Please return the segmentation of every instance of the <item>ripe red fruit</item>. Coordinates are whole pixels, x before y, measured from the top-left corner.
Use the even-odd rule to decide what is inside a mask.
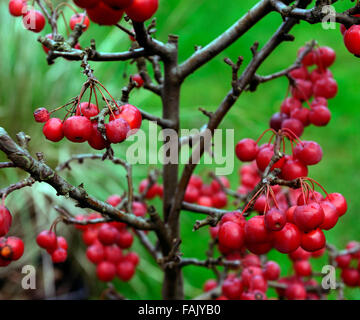
[[[319,204],[315,203],[310,203],[310,204],[299,206],[295,209],[293,217],[295,223],[299,228],[300,230],[305,231],[309,231],[315,229],[321,225],[323,223],[324,219],[324,212],[322,208]]]
[[[131,247],[133,242],[133,235],[129,232],[125,230],[125,231],[120,232],[119,237],[118,235],[117,243],[119,247],[123,249],[127,249]]]
[[[202,205],[200,206],[212,207],[213,205],[211,197],[207,196],[202,196],[197,200],[197,204]]]
[[[313,93],[312,85],[313,87],[313,85],[311,81],[304,80],[300,79],[296,79],[298,80],[295,80],[295,84],[296,85],[292,86],[291,91],[293,97],[302,101],[306,101],[310,99]]]
[[[214,289],[218,286],[217,281],[214,279],[210,279],[206,281],[203,286],[203,290],[204,292],[208,292]]]
[[[199,197],[200,195],[200,194],[199,190],[195,187],[192,185],[190,183],[186,189],[186,191],[184,197],[184,201],[191,203],[195,203]]]
[[[87,141],[91,135],[92,131],[92,125],[91,121],[87,118],[83,116],[72,116],[65,120],[63,126],[63,130],[65,137],[69,140],[73,142],[80,143]]]
[[[271,231],[279,231],[283,228],[287,221],[286,220],[286,215],[281,210],[274,208],[272,208],[265,214],[264,219],[266,228]]]
[[[140,259],[138,255],[134,252],[129,252],[124,258],[124,260],[131,262],[134,266],[137,266],[139,263]]]
[[[133,20],[137,22],[143,22],[149,19],[154,15],[158,8],[158,0],[134,0],[131,6],[125,9],[126,14]]]
[[[247,267],[252,266],[261,267],[261,261],[259,257],[257,255],[253,254],[247,254],[242,260],[242,265],[243,267]],[[241,217],[243,217],[242,215]]]
[[[76,25],[77,24],[81,24],[84,26],[83,31],[84,32],[87,30],[90,24],[89,18],[85,15],[83,14],[74,14],[70,19],[69,25],[71,30],[75,30],[74,29]]]
[[[310,123],[309,116],[310,110],[306,108],[298,108],[300,109],[296,109],[291,112],[290,118],[299,120],[303,125],[304,127],[309,125]]]
[[[111,262],[115,264],[119,263],[122,259],[123,257],[122,250],[116,245],[113,245],[109,246],[105,246],[104,249],[105,256],[105,260]]]
[[[57,244],[58,248],[63,248],[61,249],[67,250],[68,248],[67,240],[64,237],[60,236],[58,237],[57,238]]]
[[[273,261],[268,261],[265,265],[263,272],[264,276],[267,280],[274,281],[278,279],[280,275],[280,268],[279,264]]]
[[[22,240],[20,238],[11,236],[13,237],[5,238],[3,238],[1,243],[0,244],[0,253],[1,259],[13,261],[20,259],[23,254],[24,250],[24,244]]]
[[[331,113],[329,109],[327,107],[323,106],[318,106],[313,108],[312,108],[310,112],[309,117],[310,122],[316,126],[325,126],[330,122],[331,118]]]
[[[218,235],[219,243],[220,243],[225,246],[232,249],[239,249],[243,246],[244,242],[244,229],[239,224],[229,221],[230,222],[226,222],[220,226]]]
[[[44,125],[43,129],[43,133],[47,139],[54,142],[58,142],[59,141],[64,137],[63,126],[62,120],[58,118],[50,118]]]
[[[306,290],[303,284],[299,283],[294,283],[289,285],[285,291],[285,297],[289,300],[305,300],[307,295]]]
[[[109,117],[110,122],[115,119],[123,119],[129,124],[130,128],[130,129],[135,130],[140,128],[141,126],[142,120],[142,116],[140,112],[135,106],[128,104],[127,104],[120,107],[120,111],[116,111],[113,117],[111,114],[110,119]]]
[[[89,227],[83,232],[82,237],[84,243],[89,246],[96,242],[98,239],[98,229],[94,227]]]
[[[108,197],[106,201],[109,204],[115,207],[119,205],[121,203],[122,199],[119,195],[112,195]]]
[[[314,86],[314,93],[315,97],[323,97],[327,99],[331,99],[331,98],[335,97],[338,91],[338,86],[336,80],[330,77],[324,77],[316,81],[316,82]]]
[[[255,216],[247,220],[245,227],[245,240],[246,244],[256,244],[270,242],[272,239],[272,235],[270,231],[266,228],[265,223],[264,216]]]
[[[346,255],[341,255],[335,258],[338,267],[343,269],[349,267],[350,263],[351,263],[352,257],[350,254],[344,254]]]
[[[106,129],[106,135],[108,139],[111,143],[119,143],[125,140],[130,129],[129,123],[123,119],[119,118],[112,121],[111,121],[105,125]]]
[[[315,51],[315,57],[314,61],[317,66],[321,69],[323,70],[326,69],[331,66],[334,62],[336,58],[336,54],[334,50],[332,48],[328,47],[321,47]]]
[[[22,0],[10,0],[9,3],[9,11],[11,15],[17,17],[21,16],[26,13],[26,8],[27,6],[26,1]]]
[[[133,0],[101,0],[104,2],[109,6],[115,9],[119,10],[123,10],[128,7],[132,4]]]
[[[295,69],[290,72],[290,76],[294,79],[300,79],[307,80],[309,77],[309,73],[306,67],[302,66],[302,67]]]
[[[249,290],[253,291],[258,290],[262,292],[266,292],[267,288],[267,284],[266,280],[265,280],[263,275],[257,275],[250,279],[250,281]]]
[[[289,254],[289,258],[293,261],[302,260],[307,260],[311,257],[311,253],[307,251],[306,252],[303,248],[299,247],[299,248]]]
[[[90,262],[95,263],[93,264],[98,264],[104,260],[105,258],[105,256],[104,247],[99,243],[95,244],[94,244],[88,247],[86,251],[86,255]]]
[[[66,261],[67,257],[67,251],[62,248],[57,248],[56,250],[52,252],[51,256],[53,263],[62,263]]]
[[[135,74],[131,76],[132,81],[135,82],[136,86],[137,87],[139,88],[143,86],[144,82],[144,81],[140,74]]]
[[[192,175],[189,181],[189,184],[194,186],[199,189],[202,187],[203,183],[202,178],[196,175]]]
[[[96,272],[97,276],[101,281],[106,282],[113,280],[116,274],[116,266],[112,263],[105,261],[103,261],[97,265]]]
[[[85,117],[90,119],[90,118],[95,116],[98,115],[99,111],[98,107],[95,104],[87,102],[82,102],[84,103],[81,103],[77,106],[75,115],[78,116],[85,116]]]
[[[338,220],[339,216],[336,207],[329,201],[324,201],[320,203],[320,204],[324,212],[324,218],[323,222],[320,226],[321,229],[328,230],[332,229],[336,224]]]
[[[240,226],[244,227],[246,222],[246,221],[243,215],[240,214],[242,213],[236,212],[229,212],[222,216],[222,217],[220,221],[220,226],[225,223],[230,221],[240,225]]]
[[[295,274],[298,276],[302,276],[307,277],[305,276],[310,276],[312,272],[312,268],[310,262],[307,260],[298,260],[294,262],[294,266]]]
[[[308,174],[308,170],[306,166],[303,163],[296,159],[291,159],[291,158],[285,162],[282,168],[281,175],[282,178],[286,180],[293,180],[302,177],[306,177]]]
[[[121,10],[115,10],[106,4],[102,1],[99,1],[94,7],[88,8],[87,9],[87,13],[91,21],[92,21],[100,25],[113,25],[119,22],[123,15],[123,11]]]
[[[100,132],[99,132],[98,128],[98,124],[99,123],[96,122],[92,123],[92,128],[90,137],[88,139],[88,144],[93,148],[97,150],[102,150],[108,146],[109,146],[109,142],[105,140]]]
[[[246,248],[252,253],[258,255],[260,255],[268,253],[273,247],[271,240],[270,242],[260,243],[246,243]]]
[[[255,159],[258,153],[259,149],[257,144],[254,140],[246,138],[237,143],[235,150],[237,156],[239,160],[244,161],[242,162],[252,161]]]
[[[302,107],[302,105],[301,101],[292,97],[288,97],[282,102],[281,107],[281,113],[283,113],[289,115],[291,114],[291,112]]]
[[[74,0],[74,3],[81,8],[88,9],[88,8],[92,8],[97,5],[100,1],[101,0]]]
[[[300,160],[303,164],[308,165],[314,165],[320,162],[322,158],[323,154],[321,146],[317,143],[312,141],[304,141],[302,145],[302,143],[300,143],[295,147],[294,152],[295,157]]]
[[[301,239],[301,246],[304,250],[312,252],[322,249],[325,246],[326,240],[325,236],[322,230],[318,229],[316,229],[307,233],[303,233]]]
[[[353,25],[345,32],[344,37],[344,41],[345,45],[349,52],[355,55],[360,55],[360,25]]]
[[[146,215],[147,211],[147,207],[145,203],[139,202],[138,201],[134,201],[132,204],[132,211],[134,215],[140,217],[144,217]]]
[[[36,238],[36,241],[39,246],[49,251],[54,251],[57,247],[57,239],[56,235],[53,231],[45,230],[41,232],[40,232]]]
[[[294,251],[300,246],[301,238],[301,233],[297,226],[291,223],[286,223],[282,230],[278,231],[279,232],[274,232],[274,247],[279,251],[282,253],[290,253]]]
[[[283,121],[282,124],[281,128],[284,129],[286,128],[291,130],[297,137],[301,137],[301,134],[302,136],[304,130],[304,126],[302,122],[299,120],[295,118],[290,118]]]
[[[36,122],[42,123],[46,122],[50,119],[50,115],[49,111],[45,108],[39,108],[34,111],[34,118]]]
[[[135,272],[135,268],[134,264],[129,261],[122,261],[117,265],[116,270],[117,276],[123,281],[129,281],[133,276]]]
[[[274,154],[274,150],[272,144],[271,147],[268,147],[260,148],[256,158],[256,163],[260,171],[264,171],[269,164]],[[276,168],[281,168],[286,158],[282,158],[272,166],[271,170],[275,169]]]
[[[341,277],[343,281],[345,284],[346,285],[350,287],[355,287],[359,285],[360,278],[360,274],[359,271],[353,268],[344,268],[341,273]]]
[[[237,278],[233,278],[235,279],[226,279],[223,284],[222,287],[222,293],[229,299],[234,300],[239,299],[241,294],[243,290],[243,286],[241,280]]]
[[[345,198],[342,194],[338,193],[330,193],[325,199],[325,200],[329,201],[336,207],[339,217],[343,216],[346,213],[347,209],[347,203]]]
[[[251,266],[249,267],[244,268],[242,274],[241,273],[242,280],[244,287],[249,287],[251,282],[251,279],[255,276],[259,275],[262,276],[263,274],[262,268],[254,266]]]
[[[224,192],[220,191],[222,192],[218,192],[211,197],[212,203],[214,207],[220,209],[226,207],[227,203],[227,196]]]
[[[24,16],[23,17],[23,24],[25,28],[33,32],[38,33],[42,31],[44,29],[46,22],[44,15],[39,11],[35,10],[28,10]]]
[[[281,129],[282,122],[289,117],[287,114],[278,112],[274,114],[273,115],[271,118],[269,123],[270,127],[276,131],[277,131]]]
[[[305,66],[310,66],[314,64],[315,64],[315,57],[314,50],[311,51],[305,55],[302,61],[302,64]],[[306,49],[305,47],[301,47],[298,51],[298,56]]]
[[[104,245],[110,245],[115,244],[119,236],[119,231],[114,227],[107,225],[103,225],[99,228],[98,233],[98,240]]]
[[[0,206],[0,235],[1,237],[6,235],[9,231],[12,223],[12,217],[10,212],[5,206],[1,205]]]
[[[294,223],[293,219],[293,215],[295,210],[297,206],[293,206],[289,208],[288,208],[285,213],[287,221],[287,222]]]
[[[145,196],[146,199],[152,199],[156,197],[158,193],[158,187],[156,183],[149,188]],[[139,193],[143,194],[148,187],[149,182],[147,179],[143,179],[145,180],[142,180],[139,186]]]
[[[313,83],[314,84],[319,80],[325,77],[329,77],[332,78],[333,76],[332,72],[328,69],[324,70],[321,70],[320,68],[316,68],[318,69],[313,70],[310,75],[310,79]]]

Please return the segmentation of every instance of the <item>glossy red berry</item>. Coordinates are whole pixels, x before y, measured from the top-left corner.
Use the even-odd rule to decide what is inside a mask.
[[[131,6],[125,9],[126,14],[134,21],[139,22],[143,22],[149,19],[154,15],[158,8],[158,0],[134,0]]]
[[[92,8],[97,5],[100,1],[101,0],[74,0],[74,3],[81,8],[88,9],[88,8]]]
[[[323,106],[319,106],[312,108],[309,115],[310,122],[316,126],[325,126],[330,122],[331,118],[331,113],[329,109],[327,107]]]
[[[294,79],[300,79],[307,80],[309,77],[309,73],[306,67],[302,66],[303,67],[297,68],[295,69],[290,72],[290,76]]]
[[[294,262],[294,266],[295,274],[298,276],[302,276],[307,277],[305,276],[310,276],[312,272],[312,268],[310,262],[307,260],[298,260]]]
[[[349,52],[355,55],[360,55],[360,25],[353,25],[345,32],[344,37],[344,41],[345,45]]]
[[[218,285],[217,281],[214,279],[210,279],[206,281],[203,286],[203,290],[204,292],[208,292],[216,288]]]
[[[117,241],[118,246],[123,249],[127,249],[131,247],[133,242],[133,236],[130,232],[126,231],[121,231],[119,235]]]
[[[189,184],[186,190],[184,197],[184,201],[191,203],[195,203],[199,197],[200,195],[199,189],[190,184]]]
[[[306,101],[310,99],[313,93],[313,86],[312,82],[307,80],[306,80],[299,79],[295,80],[295,85],[291,87],[292,96],[296,99],[298,99],[302,101]]]
[[[306,54],[302,60],[302,64],[305,66],[310,66],[315,64],[315,57],[314,50],[313,50]],[[307,48],[303,47],[301,48],[300,48],[298,52],[298,56]]]
[[[255,216],[247,220],[245,227],[245,240],[246,244],[254,244],[270,242],[272,239],[272,234],[267,228],[266,229],[264,216]]]
[[[300,247],[297,247],[299,248],[289,254],[289,258],[293,261],[302,260],[307,260],[311,257],[311,253],[307,251]]]
[[[202,179],[201,177],[196,175],[192,175],[189,181],[189,184],[194,186],[195,187],[199,189],[202,187],[203,183]]]
[[[235,279],[226,279],[223,284],[222,287],[222,292],[227,298],[232,300],[239,299],[241,294],[243,290],[243,286],[241,280],[237,278],[233,278]]]
[[[137,87],[139,88],[143,86],[144,82],[144,81],[140,74],[135,74],[131,76],[132,81],[135,82],[136,86]]]
[[[104,245],[111,245],[115,243],[118,239],[119,235],[119,231],[114,227],[107,225],[103,225],[99,228],[98,233],[98,240]]]
[[[55,142],[57,142],[63,139],[64,135],[63,129],[63,125],[62,121],[58,118],[50,118],[44,125],[43,129],[43,133],[48,140]]]
[[[129,124],[130,128],[130,129],[135,130],[140,128],[141,126],[142,120],[142,116],[139,110],[134,106],[129,104],[126,104],[120,107],[120,111],[114,113],[114,117],[112,116],[109,117],[110,122],[115,119],[119,119],[119,118],[124,120]]]
[[[12,217],[10,212],[5,206],[1,205],[0,206],[0,237],[4,236],[9,232],[12,222]]]
[[[98,279],[104,282],[112,281],[116,274],[116,266],[112,263],[107,261],[103,261],[97,265],[96,272]]]
[[[264,276],[267,280],[274,281],[278,279],[280,275],[280,268],[279,264],[273,261],[268,261],[265,265],[263,272]]]
[[[271,147],[265,147],[260,149],[257,155],[256,159],[256,163],[260,171],[264,171],[269,164],[274,154],[274,150],[272,144]],[[286,158],[282,158],[272,166],[271,170],[275,169],[276,168],[281,168]]]
[[[133,276],[135,272],[135,268],[134,264],[129,261],[122,261],[117,265],[116,270],[117,276],[123,281],[129,281]]]
[[[253,161],[256,157],[259,150],[257,143],[254,140],[246,138],[237,143],[235,150],[236,155],[238,159],[244,162],[251,161]]]
[[[291,223],[286,223],[282,230],[275,232],[274,233],[274,247],[279,251],[282,253],[290,253],[294,251],[300,246],[301,238],[301,231],[299,230],[297,226]]]
[[[147,179],[143,179],[145,180],[142,180],[139,186],[139,193],[143,193],[147,190],[145,197],[147,199],[151,199],[155,198],[158,194],[158,186],[156,183],[154,184],[150,187],[148,187],[149,182]]]
[[[36,241],[39,246],[49,251],[54,250],[57,248],[57,239],[56,235],[53,231],[45,230],[41,232],[40,232],[36,238]]]
[[[288,180],[293,180],[301,177],[305,177],[308,175],[308,171],[307,166],[303,164],[303,163],[296,159],[288,159],[284,164],[282,168],[281,175],[283,179]]]
[[[99,114],[99,110],[97,106],[95,104],[87,102],[82,102],[84,103],[81,103],[77,106],[75,115],[78,116],[85,116],[85,117],[90,119],[90,118],[95,116]]]
[[[93,264],[98,264],[104,260],[105,259],[105,255],[104,248],[101,244],[94,244],[90,246],[89,246],[86,251],[86,255],[90,262],[95,263]]]
[[[304,250],[312,252],[322,249],[325,246],[326,240],[325,236],[322,230],[318,229],[316,229],[309,232],[305,233],[302,234],[301,241],[301,246]]]
[[[285,295],[288,300],[305,300],[307,295],[306,290],[303,284],[299,283],[294,283],[289,285],[285,291]]]
[[[79,143],[87,141],[91,135],[92,131],[92,125],[91,121],[87,118],[83,116],[72,116],[65,120],[63,124],[63,130],[65,137],[69,140],[73,142]]]
[[[25,15],[24,13],[23,20],[23,24],[25,28],[33,32],[38,33],[42,31],[44,29],[46,22],[44,15],[39,11],[35,10],[28,10]]]
[[[290,118],[295,119],[300,121],[304,127],[309,125],[310,123],[309,116],[310,110],[302,107],[303,108],[296,109],[291,112],[290,117]],[[298,128],[297,130],[299,130]]]
[[[140,259],[137,253],[133,252],[129,252],[124,258],[124,260],[131,262],[134,266],[137,266],[139,264],[140,260]]]
[[[324,219],[324,212],[321,206],[317,203],[310,203],[310,204],[299,206],[295,209],[293,217],[294,221],[294,223],[298,226],[300,230],[305,231],[309,231],[315,229],[321,225],[323,223]]]
[[[75,30],[74,29],[76,25],[77,24],[81,24],[85,27],[82,29],[84,33],[88,28],[90,24],[90,20],[89,19],[86,15],[82,14],[74,14],[70,19],[69,25],[71,30]]]
[[[316,82],[314,86],[314,93],[315,97],[323,97],[327,99],[331,99],[331,98],[335,97],[338,91],[338,86],[336,80],[330,77],[324,77],[316,81]]]
[[[335,206],[329,201],[324,201],[320,203],[320,204],[324,212],[324,218],[323,222],[320,226],[321,229],[328,230],[332,229],[336,224],[338,220],[339,216],[338,212]]]
[[[329,68],[334,62],[336,58],[336,54],[334,50],[332,48],[328,47],[319,47],[315,52],[315,62],[318,67],[323,70]]]
[[[115,207],[119,205],[121,203],[122,199],[119,195],[112,195],[108,197],[106,201],[109,204]]]
[[[232,249],[239,249],[243,246],[244,242],[244,230],[239,224],[229,221],[221,225],[219,231],[218,235],[219,243],[220,243],[225,246]]]
[[[53,263],[62,263],[66,261],[67,257],[67,251],[62,248],[57,248],[56,250],[52,252],[51,256]]]
[[[272,115],[274,116],[271,117],[269,125],[271,126],[269,127],[273,129],[276,131],[280,130],[282,125],[282,122],[287,119],[288,119],[289,116],[287,114],[278,112]]]
[[[264,218],[266,228],[271,231],[280,231],[285,225],[287,221],[286,222],[286,217],[285,213],[278,209],[274,208],[273,208],[266,212]]]
[[[211,198],[213,205],[216,208],[221,209],[225,207],[226,207],[227,203],[227,196],[225,192],[220,191],[220,192],[215,193]]]
[[[104,252],[105,260],[111,262],[115,264],[119,263],[122,259],[123,257],[122,250],[116,245],[113,245],[109,246],[105,246],[104,248]]]
[[[62,248],[62,249],[66,250],[68,249],[68,245],[67,241],[64,237],[60,236],[58,237],[57,238],[57,244],[58,248]]]
[[[21,16],[26,13],[26,8],[27,6],[26,1],[22,0],[10,0],[9,3],[9,11],[11,15],[17,17]]]
[[[129,123],[123,119],[119,118],[112,121],[111,121],[105,125],[106,131],[106,135],[108,139],[111,143],[119,143],[125,140],[130,129]]]
[[[92,128],[90,137],[88,139],[88,144],[93,148],[97,150],[102,150],[109,146],[109,142],[104,139],[102,135],[98,129],[98,124],[99,123],[96,122],[92,123]]]
[[[197,201],[197,203],[198,205],[207,207],[211,207],[213,206],[212,199],[211,197],[207,196],[201,196]]]
[[[321,146],[317,143],[312,141],[305,141],[302,143],[300,143],[295,147],[294,152],[296,158],[300,160],[303,164],[308,165],[314,165],[320,162],[322,158],[323,154]]]
[[[302,133],[303,135],[304,128],[304,124],[299,120],[295,118],[291,118],[284,120],[282,123],[282,129],[290,129],[297,137],[301,137]]]
[[[24,244],[22,240],[20,238],[11,236],[7,238],[3,238],[0,244],[0,258],[4,260],[8,260],[13,261],[20,259],[24,252]]]
[[[132,4],[133,0],[101,0],[104,2],[109,6],[115,9],[119,10],[123,10],[130,6]]]
[[[344,254],[346,255],[341,255],[336,257],[336,260],[335,258],[338,267],[343,269],[349,267],[350,263],[351,263],[352,257],[350,254]]]
[[[98,239],[98,229],[94,227],[89,227],[83,232],[82,237],[84,243],[89,246],[95,243]]]
[[[112,8],[103,2],[104,1],[99,1],[94,7],[88,8],[87,9],[87,13],[90,20],[100,25],[113,25],[119,22],[123,15],[123,11],[121,10],[116,10]]]
[[[333,78],[333,74],[332,73],[329,69],[323,70],[320,69],[320,68],[316,68],[318,69],[313,70],[310,75],[310,79],[313,83],[314,84],[319,80],[325,77],[328,77]]]
[[[147,212],[147,208],[146,204],[141,202],[135,201],[132,204],[132,210],[134,215],[139,217],[143,217],[145,216]]]
[[[49,111],[45,108],[39,108],[34,111],[34,118],[36,122],[42,123],[46,122],[50,119],[50,115]]]
[[[360,278],[360,274],[359,271],[353,268],[344,268],[341,273],[341,277],[343,281],[345,284],[346,285],[350,287],[355,287],[359,285]]]
[[[347,209],[347,203],[345,198],[342,194],[338,193],[332,193],[328,195],[325,200],[329,201],[336,207],[339,217],[343,216],[346,213]]]

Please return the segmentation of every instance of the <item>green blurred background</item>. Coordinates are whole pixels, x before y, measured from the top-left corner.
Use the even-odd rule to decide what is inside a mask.
[[[320,45],[330,46],[336,50],[337,59],[331,70],[339,84],[339,93],[329,104],[332,114],[332,120],[326,128],[308,127],[302,139],[319,141],[324,151],[323,161],[317,166],[310,168],[310,176],[317,180],[330,192],[342,192],[348,200],[349,210],[334,229],[326,233],[327,240],[342,249],[349,240],[360,239],[358,221],[360,176],[358,168],[360,161],[359,142],[360,134],[358,105],[360,101],[358,71],[360,67],[360,60],[348,53],[344,46],[338,24],[335,30],[325,30],[319,25],[312,25],[302,22],[291,31],[296,41],[282,44],[262,66],[259,73],[264,74],[275,72],[290,65],[296,57],[297,49],[309,40],[316,39]],[[87,144],[73,144],[65,140],[55,144],[45,140],[42,134],[42,126],[34,122],[32,114],[37,107],[44,106],[52,109],[63,104],[78,94],[85,79],[81,72],[80,63],[58,59],[54,65],[48,67],[42,47],[36,40],[38,35],[24,30],[20,20],[9,15],[7,8],[8,0],[0,0],[0,123],[12,136],[21,130],[32,136],[31,152],[43,152],[48,163],[54,167],[74,154],[92,152]],[[95,269],[85,258],[85,248],[78,233],[71,227],[60,227],[59,232],[67,237],[71,243],[69,263],[70,273],[53,267],[47,256],[35,244],[36,232],[43,228],[49,227],[56,214],[52,208],[54,204],[64,205],[73,213],[82,213],[70,201],[56,197],[55,193],[49,186],[37,184],[33,187],[11,194],[7,200],[7,205],[14,214],[16,223],[10,233],[25,237],[26,253],[19,262],[1,270],[0,275],[2,289],[1,298],[27,299],[53,296],[76,290],[67,284],[59,291],[59,282],[70,277],[65,283],[85,282],[85,296],[97,299],[106,285],[96,282]],[[205,45],[232,24],[258,1],[228,1],[225,6],[223,1],[160,0],[160,7],[157,14],[157,37],[165,42],[169,33],[179,35],[180,61],[185,59],[194,52],[194,45]],[[198,106],[214,111],[230,88],[231,70],[223,61],[224,56],[234,60],[240,55],[244,56],[244,64],[248,63],[251,57],[249,47],[258,40],[261,47],[279,26],[282,19],[277,13],[272,13],[232,46],[190,77],[183,86],[181,101],[181,123],[183,128],[200,128],[207,119],[198,110]],[[222,123],[221,128],[234,128],[236,141],[245,137],[257,138],[261,132],[267,128],[269,119],[273,113],[278,111],[287,89],[287,79],[280,79],[263,85],[254,93],[244,93]],[[81,166],[73,165],[73,170],[63,175],[76,184],[83,182],[89,193],[103,200],[113,193],[122,193],[126,184],[123,170],[108,163],[88,162]],[[119,292],[131,299],[160,299],[162,274],[142,247],[137,242],[134,248],[142,257],[136,276],[127,285],[119,281],[113,282]],[[91,38],[96,39],[97,50],[111,52],[127,50],[130,44],[128,36],[115,27],[102,27],[92,24],[80,41],[82,47],[88,46]],[[91,62],[97,77],[113,95],[118,97],[130,74],[136,72],[135,67],[127,62],[115,62],[101,63]],[[206,227],[194,233],[192,227],[197,217],[193,213],[184,212],[182,216],[183,256],[204,259],[209,237]],[[209,270],[187,266],[184,270],[186,297],[192,297],[201,293],[204,281],[213,275]],[[154,114],[161,115],[160,99],[145,90],[137,90],[131,97],[130,102]],[[21,269],[26,263],[38,266],[38,290],[24,292],[20,287]],[[22,172],[12,169],[3,169],[0,173],[0,187],[4,187],[24,177]],[[287,256],[272,251],[269,256],[282,264],[282,275],[286,275],[291,270]],[[134,171],[134,179],[137,183],[144,178],[149,170],[148,166],[138,166]],[[229,176],[232,188],[237,189],[239,179],[237,171],[241,164],[236,160],[234,174]],[[360,289],[346,289],[346,297],[352,299],[360,298]],[[325,257],[314,260],[314,268],[319,272],[326,261]],[[343,1],[335,7],[340,11],[351,7],[351,1]],[[200,165],[195,173],[206,174],[213,167]],[[121,157],[128,143],[115,147],[116,154]],[[73,14],[66,8],[65,15],[69,17]],[[64,23],[60,22],[60,30],[65,32]],[[155,206],[161,209],[160,201],[154,201]],[[48,25],[42,36],[50,32]]]

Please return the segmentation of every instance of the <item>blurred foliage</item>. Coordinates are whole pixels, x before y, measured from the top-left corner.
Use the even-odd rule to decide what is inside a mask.
[[[335,30],[324,30],[321,25],[312,25],[302,22],[291,31],[296,41],[282,44],[261,67],[259,73],[264,74],[275,72],[288,66],[294,61],[298,48],[308,41],[315,39],[322,45],[330,46],[336,50],[337,60],[331,70],[339,84],[339,92],[336,98],[330,101],[333,121],[325,128],[309,127],[302,139],[319,141],[324,151],[324,158],[320,164],[310,169],[310,175],[322,183],[329,192],[342,192],[349,202],[349,210],[334,229],[326,233],[328,241],[342,249],[350,239],[359,239],[357,210],[360,206],[360,198],[357,194],[360,186],[360,173],[358,169],[360,162],[360,114],[357,108],[360,102],[358,73],[360,61],[345,50],[338,24]],[[39,36],[23,29],[21,21],[10,16],[7,9],[7,0],[0,0],[0,71],[0,124],[12,135],[22,130],[32,137],[31,152],[43,152],[48,163],[54,167],[74,153],[92,152],[87,144],[79,145],[65,141],[55,144],[45,140],[42,134],[42,126],[33,121],[32,111],[41,105],[52,109],[65,103],[78,94],[85,79],[81,72],[80,63],[58,59],[54,65],[48,66],[41,45],[35,40]],[[258,1],[256,0],[223,2],[218,0],[207,1],[203,0],[160,0],[160,6],[157,16],[157,38],[166,41],[168,33],[179,34],[180,62],[193,53],[195,45],[205,45],[224,31]],[[278,13],[272,13],[259,23],[231,47],[186,80],[182,88],[181,107],[181,127],[186,128],[200,128],[207,119],[198,111],[198,107],[203,107],[211,111],[216,108],[230,88],[231,69],[222,62],[225,56],[234,60],[240,55],[244,56],[244,65],[251,60],[250,47],[256,40],[263,46],[282,21]],[[24,235],[26,243],[26,255],[15,265],[2,270],[1,278],[8,276],[12,271],[18,274],[25,263],[36,264],[41,253],[35,245],[36,232],[49,225],[56,215],[52,207],[53,203],[69,205],[67,200],[58,198],[49,186],[36,184],[32,191],[24,190],[10,195],[7,205],[15,215],[18,224],[11,233]],[[244,93],[222,123],[221,128],[234,128],[236,141],[245,137],[255,138],[267,128],[270,116],[278,110],[287,89],[287,79],[280,79],[262,85],[255,93]],[[113,193],[121,193],[125,185],[124,170],[107,163],[87,162],[83,166],[73,165],[73,170],[65,175],[72,183],[79,184],[83,182],[89,193],[103,200]],[[160,299],[162,275],[149,256],[140,245],[136,243],[135,248],[142,257],[136,277],[128,285],[115,280],[116,288],[130,299]],[[90,297],[98,298],[104,285],[97,283],[93,267],[85,260],[85,250],[76,231],[71,228],[62,228],[58,231],[71,238],[70,262],[76,272],[83,274],[87,284],[91,284]],[[82,47],[88,46],[91,38],[96,39],[97,50],[111,52],[127,50],[130,44],[128,36],[115,27],[102,27],[92,24],[80,41]],[[92,63],[97,77],[115,97],[120,95],[121,89],[127,82],[130,74],[135,72],[135,66],[125,62]],[[183,256],[204,258],[209,236],[206,228],[194,233],[192,227],[197,215],[183,211],[182,218]],[[191,297],[201,293],[201,288],[205,280],[212,276],[211,271],[187,266],[184,270],[186,295]],[[144,90],[137,90],[131,97],[130,102],[156,115],[161,115],[161,104],[159,98]],[[2,187],[17,181],[25,175],[21,172],[13,169],[3,169],[0,173]],[[283,276],[290,272],[290,263],[286,256],[272,251],[270,257],[281,263]],[[134,178],[137,183],[147,175],[148,166],[138,166],[134,171]],[[230,177],[233,190],[239,185],[237,171],[241,164],[237,160],[234,172]],[[359,289],[346,289],[346,298],[360,298]],[[352,6],[351,1],[341,1],[336,7],[339,12]],[[318,272],[326,263],[326,256],[314,262]],[[13,283],[20,290],[8,295],[13,298],[23,298],[19,283]],[[204,175],[213,167],[200,165],[196,172]],[[121,157],[128,143],[115,147],[116,154]],[[154,205],[161,211],[161,203],[155,200]],[[64,13],[68,19],[72,13],[67,8]],[[64,24],[60,22],[60,30],[65,34]],[[44,296],[52,296],[50,288]],[[48,25],[42,35],[50,32]],[[81,212],[73,208],[72,213]],[[50,280],[45,281],[51,288]],[[0,155],[0,161],[6,160]]]

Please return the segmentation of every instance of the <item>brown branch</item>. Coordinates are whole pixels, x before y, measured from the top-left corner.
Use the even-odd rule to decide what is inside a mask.
[[[4,199],[11,193],[17,190],[21,189],[25,187],[30,187],[37,181],[32,178],[33,177],[29,177],[25,179],[16,183],[12,184],[9,186],[2,189],[0,189],[0,198]]]
[[[11,162],[1,162],[0,165],[0,169],[5,168],[10,168],[17,167]]]
[[[209,258],[205,260],[199,260],[195,258],[182,258],[178,264],[181,267],[183,267],[191,265],[199,266],[203,267],[210,268],[214,266],[225,266],[231,268],[237,268],[241,266],[241,262],[239,260],[237,261],[232,261],[226,260],[221,257],[217,258]]]
[[[151,243],[149,239],[143,231],[134,229],[135,236],[136,235],[139,239],[139,240],[143,246],[144,246],[154,259],[157,263],[162,257],[161,252],[157,250],[153,244]]]

